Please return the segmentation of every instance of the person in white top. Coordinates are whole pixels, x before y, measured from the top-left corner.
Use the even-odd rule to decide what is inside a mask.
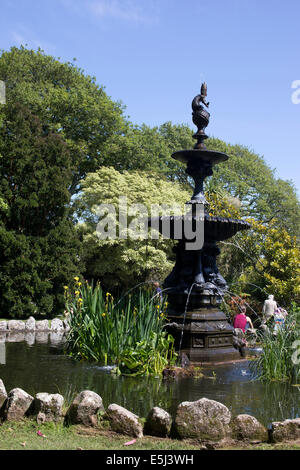
[[[275,300],[273,295],[269,295],[268,298],[269,299],[266,299],[264,303],[262,312],[263,314],[263,324],[264,324],[272,317],[273,317],[275,312],[277,308],[277,304]]]

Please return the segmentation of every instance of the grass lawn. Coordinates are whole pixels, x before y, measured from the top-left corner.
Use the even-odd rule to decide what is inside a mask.
[[[136,443],[127,447],[123,445],[134,438],[122,435],[105,430],[96,428],[87,428],[80,426],[74,426],[66,427],[61,424],[48,423],[40,425],[30,420],[25,420],[17,423],[5,422],[0,426],[0,450],[70,450],[127,450],[189,450],[199,450],[200,444],[196,442],[180,441],[162,438],[154,438],[146,436],[141,439],[137,439]],[[36,433],[39,429],[46,437],[41,437]]]
[[[137,439],[133,445],[128,446],[124,446],[125,443],[132,440],[132,438],[114,433],[105,429],[91,428],[85,428],[81,426],[74,426],[66,427],[61,424],[50,423],[39,425],[33,421],[29,420],[25,420],[17,423],[5,422],[0,426],[0,450],[107,450],[192,450],[196,451],[201,448],[201,444],[197,441],[189,440],[182,441],[173,439],[157,438],[146,436],[141,439]],[[278,445],[264,444],[253,446],[246,445],[228,446],[224,450],[244,449],[263,450],[300,450],[300,441],[291,443]],[[39,436],[36,432],[40,430],[45,437]]]

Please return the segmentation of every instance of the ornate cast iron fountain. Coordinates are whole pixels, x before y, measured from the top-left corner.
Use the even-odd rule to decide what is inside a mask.
[[[175,339],[175,346],[187,355],[192,362],[226,361],[240,358],[240,354],[233,346],[233,328],[228,322],[226,316],[219,308],[227,288],[226,282],[219,272],[217,265],[217,257],[220,252],[216,242],[225,240],[233,236],[239,231],[247,229],[251,226],[246,221],[227,218],[210,216],[207,210],[208,205],[205,196],[203,187],[205,178],[213,174],[213,166],[227,160],[228,156],[224,153],[208,150],[203,142],[207,137],[204,131],[209,122],[210,115],[206,109],[210,104],[206,102],[207,88],[205,82],[201,88],[201,94],[196,96],[192,101],[193,121],[197,127],[197,131],[193,137],[198,141],[193,149],[177,151],[171,157],[187,164],[186,173],[194,179],[195,185],[194,194],[188,204],[191,204],[191,216],[196,222],[197,214],[197,208],[202,210],[204,221],[204,246],[199,250],[188,250],[185,238],[180,239],[174,250],[176,254],[176,262],[173,270],[164,282],[164,288],[169,288],[168,293],[169,308],[168,315],[170,322],[168,329]],[[159,218],[159,229],[162,230],[164,216]],[[171,238],[174,231],[171,227]],[[175,218],[171,218],[171,226]]]

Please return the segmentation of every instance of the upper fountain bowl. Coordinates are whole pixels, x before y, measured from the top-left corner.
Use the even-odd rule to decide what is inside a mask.
[[[187,150],[178,151],[172,154],[172,158],[173,158],[186,164],[195,164],[203,162],[213,165],[223,162],[228,160],[228,156],[224,153],[205,149],[191,149]]]

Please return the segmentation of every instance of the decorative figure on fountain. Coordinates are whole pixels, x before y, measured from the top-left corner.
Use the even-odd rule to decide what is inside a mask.
[[[204,82],[201,87],[201,94],[195,97],[192,102],[192,108],[193,112],[192,115],[193,123],[198,127],[196,134],[193,135],[193,138],[197,139],[197,143],[194,148],[201,149],[201,148],[205,149],[206,148],[203,142],[207,137],[204,132],[204,128],[205,129],[209,123],[210,114],[204,108],[201,103],[202,103],[208,108],[210,103],[206,101],[207,91],[207,86]]]

